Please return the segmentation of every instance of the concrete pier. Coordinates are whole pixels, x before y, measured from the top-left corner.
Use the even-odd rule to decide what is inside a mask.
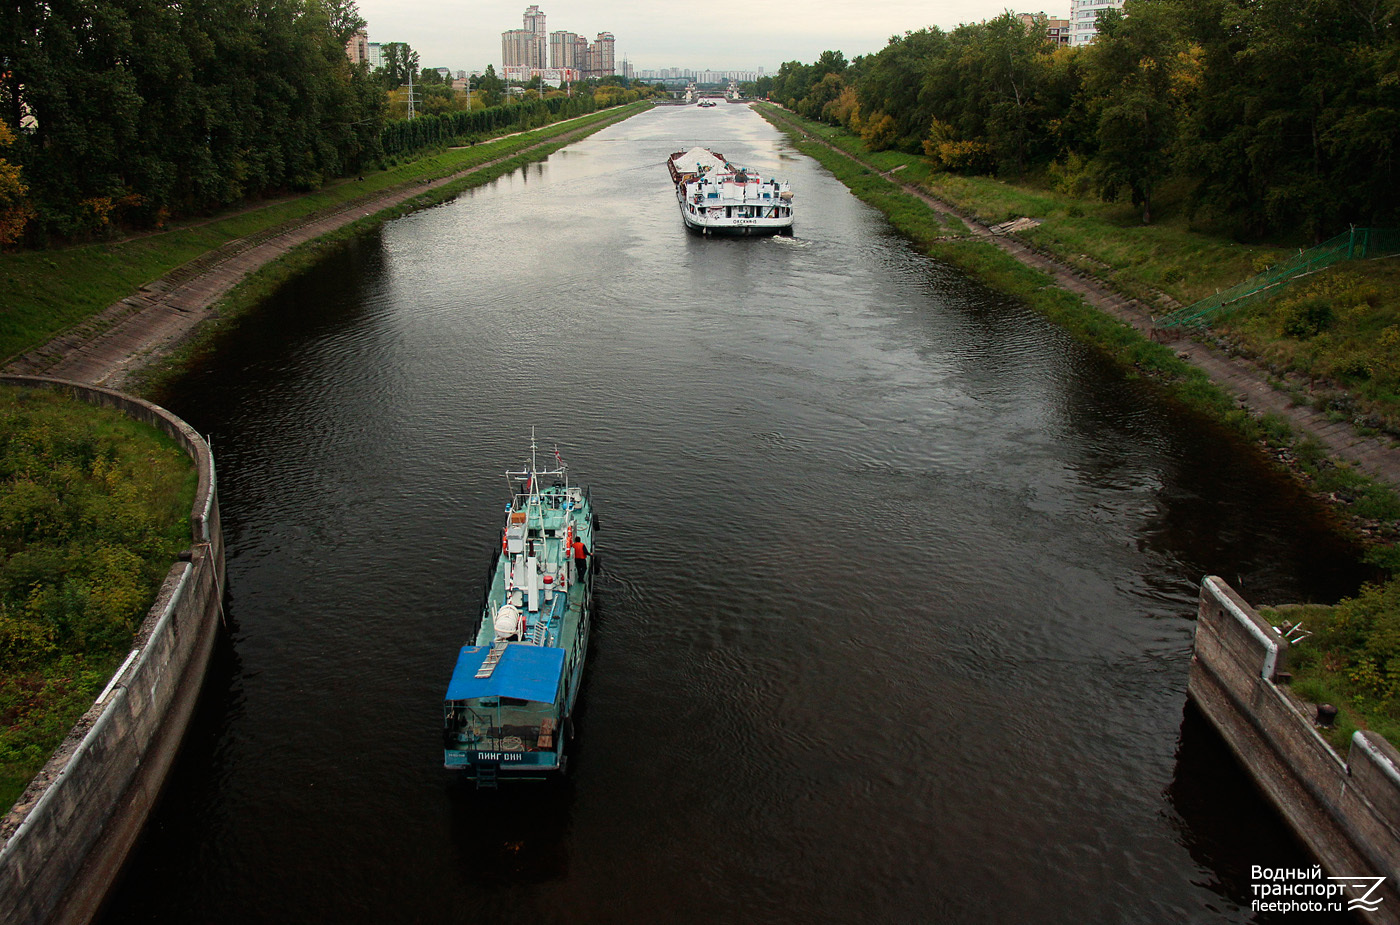
[[[1319,860],[1322,870],[1314,877],[1280,877],[1269,871],[1253,880],[1256,889],[1266,901],[1319,899],[1307,884],[1345,886],[1345,892],[1330,901],[1341,901],[1368,922],[1400,924],[1400,753],[1384,738],[1362,730],[1356,733],[1344,758],[1318,733],[1307,706],[1291,696],[1281,678],[1286,671],[1289,644],[1223,580],[1209,576],[1202,584],[1188,692],[1278,810]]]

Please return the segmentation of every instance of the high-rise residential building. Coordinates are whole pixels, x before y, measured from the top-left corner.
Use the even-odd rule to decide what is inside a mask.
[[[1049,16],[1043,12],[1037,13],[1022,13],[1016,14],[1028,29],[1035,23],[1039,23],[1045,26],[1047,35],[1050,41],[1058,46],[1066,46],[1071,44],[1072,33],[1071,20],[1063,19]]]
[[[545,55],[546,49],[541,36],[531,30],[518,29],[502,32],[502,58],[504,67],[544,68],[546,64]]]
[[[615,38],[611,32],[599,32],[594,43],[589,46],[589,62],[588,71],[590,76],[601,77],[615,74]]]
[[[1072,0],[1071,23],[1071,44],[1077,46],[1091,43],[1097,34],[1097,19],[1100,12],[1109,9],[1123,9],[1123,0]]]
[[[537,5],[531,5],[525,11],[523,17],[523,28],[502,33],[502,50],[503,68],[543,69],[547,67],[550,37],[546,30],[546,16]]]
[[[564,73],[582,72],[585,76],[598,77],[615,73],[615,37],[609,32],[599,33],[595,42],[590,44],[583,36],[567,31],[546,32],[546,16],[536,4],[525,9],[522,28],[502,33],[503,73],[517,75],[549,70]]]
[[[368,63],[370,52],[367,34],[363,29],[353,34],[347,42],[346,47],[347,54],[351,63],[355,64]]]
[[[582,70],[584,62],[578,60],[578,51],[582,37],[574,33],[565,31],[557,31],[550,34],[549,39],[549,67],[555,69],[573,69]],[[586,50],[586,40],[583,40],[582,47]]]

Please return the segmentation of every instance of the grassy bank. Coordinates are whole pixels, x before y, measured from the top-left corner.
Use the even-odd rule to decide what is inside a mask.
[[[1267,444],[1276,457],[1307,482],[1316,495],[1327,500],[1369,545],[1372,561],[1393,571],[1400,571],[1400,549],[1395,546],[1400,515],[1400,496],[1352,467],[1330,459],[1319,442],[1294,432],[1287,422],[1270,416],[1258,417],[1239,407],[1233,396],[1165,345],[1156,343],[1055,285],[1048,275],[1028,267],[990,243],[968,237],[961,220],[940,215],[880,172],[893,172],[901,183],[914,183],[963,212],[989,224],[1024,215],[1052,219],[1022,235],[1037,246],[1096,275],[1118,291],[1167,306],[1231,285],[1287,252],[1283,249],[1239,246],[1169,223],[1144,228],[1119,205],[1089,202],[1057,192],[1012,186],[986,178],[964,178],[932,173],[924,159],[897,152],[868,152],[858,137],[838,128],[802,119],[775,106],[760,105],[759,112],[790,136],[799,150],[817,160],[861,198],[884,212],[896,227],[926,253],[954,265],[992,287],[1020,299],[1082,341],[1104,351],[1125,368],[1158,384],[1168,395],[1253,442]],[[1359,273],[1368,268],[1356,263],[1345,270]]]
[[[151,281],[232,240],[291,223],[400,186],[434,180],[509,155],[521,149],[585,126],[608,124],[649,107],[649,103],[637,103],[466,147],[450,149],[328,185],[316,192],[274,201],[199,222],[182,223],[163,231],[117,241],[66,248],[0,254],[0,289],[6,292],[6,309],[0,317],[0,359],[6,359],[47,342],[56,334],[125,297]]]
[[[173,441],[157,430],[110,409],[97,408],[55,392],[2,387],[0,395],[0,631],[0,806],[9,807],[76,721],[87,710],[127,651],[173,560],[190,543],[189,513],[198,477],[193,463]]]

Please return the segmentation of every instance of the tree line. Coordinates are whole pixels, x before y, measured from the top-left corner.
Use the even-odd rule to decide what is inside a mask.
[[[445,111],[412,119],[393,120],[386,124],[380,137],[384,156],[398,156],[448,144],[478,140],[507,130],[522,131],[593,112],[598,109],[640,99],[638,91],[615,94],[588,92],[589,88],[570,97],[562,93],[473,110]]]
[[[637,98],[638,91],[589,84],[566,96],[539,88],[518,104],[490,68],[470,98],[444,83],[435,69],[420,72],[429,120],[392,120],[391,97],[418,65],[418,55],[404,43],[389,43],[385,66],[373,71],[349,61],[345,44],[365,23],[352,0],[52,0],[31,2],[0,3],[0,244],[44,245],[102,237],[121,229],[161,227],[172,218],[209,213],[268,195],[314,190],[330,179],[355,175],[391,156],[486,134],[507,126],[526,128]]]
[[[113,225],[158,226],[171,217],[213,210],[274,191],[314,189],[330,177],[348,174],[376,156],[384,94],[346,56],[345,43],[364,23],[349,0],[52,0],[42,3],[9,3],[0,8],[0,116],[15,132],[7,157],[20,166],[32,213],[28,231],[32,243],[89,236]]]
[[[1189,186],[1188,208],[1237,234],[1325,237],[1353,224],[1393,226],[1400,222],[1400,182],[1395,161],[1400,144],[1400,4],[1393,0],[1304,0],[1288,4],[1233,0],[1127,0],[1123,10],[1104,11],[1095,43],[1075,48],[1055,46],[1041,21],[1028,27],[1013,13],[946,32],[935,27],[894,36],[882,51],[847,62],[840,51],[827,51],[811,64],[789,61],[753,89],[805,116],[849,128],[874,150],[895,149],[927,155],[937,168],[956,173],[1014,176],[1042,172],[1064,192],[1133,201],[1149,223],[1161,184],[1177,180]]]

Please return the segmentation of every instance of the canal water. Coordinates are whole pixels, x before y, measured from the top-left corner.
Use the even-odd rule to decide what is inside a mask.
[[[448,203],[396,220],[290,283],[161,400],[213,439],[229,552],[228,632],[165,796],[105,915],[105,922],[1251,922],[1249,865],[1304,864],[1304,856],[1185,698],[1198,581],[1219,573],[1258,603],[1332,598],[1355,590],[1363,572],[1317,508],[1238,442],[1176,408],[1031,312],[923,256],[746,107],[658,108]],[[473,628],[505,501],[503,471],[527,454],[532,427],[592,491],[600,513],[598,610],[570,776],[560,784],[480,793],[441,767],[440,704],[458,649]],[[697,143],[793,183],[799,221],[793,238],[710,241],[684,232],[664,163],[670,152]]]

